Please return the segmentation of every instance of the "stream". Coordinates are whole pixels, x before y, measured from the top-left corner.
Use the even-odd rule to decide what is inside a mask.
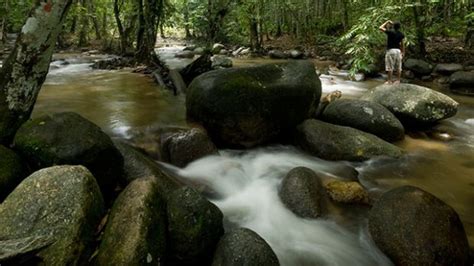
[[[415,185],[435,195],[453,207],[459,213],[472,248],[474,241],[474,98],[452,94],[432,84],[422,84],[447,94],[460,103],[459,114],[437,126],[438,130],[454,135],[451,141],[442,141],[423,135],[412,134],[396,144],[408,152],[400,159],[375,159],[363,163],[329,162],[308,155],[289,146],[275,146],[255,149],[247,151],[223,150],[220,156],[210,156],[194,162],[183,169],[168,166],[179,175],[205,183],[220,196],[211,199],[224,213],[226,227],[237,225],[247,227],[255,231],[267,241],[274,250],[282,265],[391,265],[390,261],[375,247],[367,233],[367,209],[356,206],[346,207],[334,206],[329,215],[315,220],[299,218],[286,208],[278,197],[278,186],[288,171],[297,166],[306,166],[329,177],[348,164],[359,170],[359,181],[372,193],[381,193],[389,189],[403,185]],[[76,112],[100,126],[109,135],[127,138],[132,130],[144,130],[148,127],[163,125],[186,126],[184,96],[173,96],[171,92],[158,88],[154,82],[144,75],[131,73],[127,70],[92,70],[89,63],[96,58],[79,55],[61,55],[68,63],[53,61],[50,72],[41,91],[33,113],[33,117],[56,112],[71,111]],[[322,75],[323,95],[334,90],[341,90],[344,97],[356,98],[369,89],[381,84],[384,80],[373,80],[361,82],[352,82],[339,77]],[[174,58],[173,53],[179,51],[180,47],[158,49],[161,56],[172,68],[181,67],[192,60]],[[235,67],[274,62],[268,59],[234,59]],[[328,62],[315,62],[318,67],[324,66]]]

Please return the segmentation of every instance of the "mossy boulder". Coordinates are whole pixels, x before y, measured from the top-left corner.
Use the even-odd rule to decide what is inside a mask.
[[[369,231],[377,246],[397,265],[469,265],[469,244],[463,226],[455,210],[431,194],[418,188],[410,186],[403,186],[384,193],[374,205],[369,216]]]
[[[381,139],[374,135],[349,127],[335,125],[313,119],[309,119],[300,124],[297,128],[295,139],[296,144],[304,150],[322,159],[331,160],[364,161],[379,156],[399,157],[403,154],[399,148]]]
[[[1,145],[0,146],[0,202],[2,202],[5,197],[26,177],[26,167],[23,163],[20,157],[13,151]]]
[[[15,136],[14,143],[15,149],[19,151],[21,155],[29,161],[31,167],[35,169],[39,169],[55,165],[82,165],[88,168],[95,177],[105,196],[111,193],[114,189],[121,172],[123,162],[123,158],[110,139],[100,128],[88,120],[75,113],[65,112],[39,117],[28,121],[22,125]]]
[[[279,196],[282,201],[292,212],[301,217],[306,218],[316,218],[322,215],[322,201],[324,193],[321,181],[315,172],[308,168],[304,167],[298,167],[291,170],[282,181],[279,191]]]
[[[210,262],[216,246],[224,232],[223,227],[223,214],[217,207],[191,188],[184,187],[173,192],[170,196],[167,203],[168,230],[170,254],[172,263],[193,265],[202,264],[206,264]]]
[[[97,265],[157,265],[165,262],[166,246],[166,211],[164,199],[160,196],[156,178],[151,177],[138,179],[129,184],[116,200],[111,210],[105,229],[97,258]]]
[[[161,155],[163,160],[179,167],[184,167],[193,161],[209,155],[213,155],[218,154],[218,150],[205,131],[197,128],[194,128],[187,131],[176,133],[170,136],[163,142]]]
[[[404,139],[404,128],[400,121],[386,108],[378,103],[353,99],[340,99],[329,104],[322,113],[320,119],[333,124],[351,127],[373,134],[387,141],[394,141]]]
[[[421,126],[434,123],[453,116],[457,113],[458,107],[458,103],[446,95],[428,88],[416,85],[403,83],[396,85],[382,85],[378,86],[361,97],[361,100],[373,101],[382,105],[392,112],[405,126]]]
[[[239,266],[243,265],[250,266],[278,266],[279,264],[278,258],[272,249],[265,240],[252,230],[245,228],[238,228],[225,233],[219,242],[213,260],[212,266]]]
[[[454,91],[472,94],[474,93],[474,71],[458,71],[450,76],[449,82],[450,86],[450,89]]]
[[[360,183],[356,182],[336,181],[332,181],[325,185],[326,191],[328,195],[333,201],[341,203],[360,204],[369,204],[369,195],[367,191],[362,187]]]
[[[420,77],[423,76],[430,75],[433,69],[433,65],[423,60],[417,59],[407,59],[404,63],[404,68],[409,70],[413,72],[416,75]]]
[[[188,118],[203,125],[218,146],[239,147],[250,147],[278,140],[287,135],[297,125],[314,114],[321,96],[321,83],[315,72],[314,65],[308,61],[292,61],[286,63],[265,65],[241,68],[216,70],[204,74],[196,78],[189,86],[186,99],[186,105]]]
[[[87,262],[91,253],[97,228],[104,213],[104,206],[103,199],[96,181],[90,172],[84,166],[56,166],[37,171],[25,179],[5,200],[0,206],[0,239],[5,240],[18,239],[27,237],[53,239],[51,243],[36,253],[44,265],[80,265]]]

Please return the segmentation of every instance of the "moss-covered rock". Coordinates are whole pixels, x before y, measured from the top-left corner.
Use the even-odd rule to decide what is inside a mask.
[[[179,167],[184,167],[193,161],[209,155],[218,154],[218,150],[205,131],[197,128],[193,128],[188,131],[176,133],[170,136],[163,142],[161,155],[163,160]]]
[[[172,264],[205,265],[210,262],[216,246],[223,233],[223,214],[217,207],[191,188],[184,187],[173,192],[170,196],[167,203],[168,231],[170,252]]]
[[[35,169],[39,169],[55,165],[82,165],[88,168],[92,172],[105,196],[111,193],[114,189],[121,172],[123,162],[123,158],[110,139],[100,128],[88,120],[75,113],[66,112],[43,116],[27,121],[18,131],[15,137],[14,142],[15,148],[29,161],[31,166]]]
[[[0,206],[0,239],[5,240],[29,237],[46,236],[54,238],[54,242],[40,251],[37,255],[42,260],[44,265],[79,265],[88,261],[95,237],[95,232],[104,212],[103,199],[95,179],[85,167],[79,166],[56,166],[37,171],[25,179],[5,200]]]
[[[298,167],[291,170],[282,181],[279,191],[279,196],[282,201],[292,212],[301,217],[306,218],[316,218],[322,215],[322,203],[321,203],[324,193],[321,181],[314,171],[305,167]]]
[[[277,140],[284,136],[305,119],[313,115],[318,105],[321,94],[321,83],[315,72],[314,65],[308,61],[294,61],[286,63],[272,64],[242,68],[217,70],[206,73],[196,78],[189,86],[186,99],[186,105],[188,118],[203,125],[218,146],[245,147],[250,147]]]
[[[341,203],[369,204],[369,195],[367,191],[357,182],[336,181],[332,181],[325,185],[326,192],[333,201]]]
[[[324,110],[320,118],[325,121],[334,124],[351,127],[373,134],[387,141],[394,141],[404,139],[404,128],[400,121],[386,108],[378,103],[353,99],[340,99],[329,104]]]
[[[389,110],[406,126],[421,126],[434,123],[453,116],[457,113],[458,103],[451,98],[441,93],[428,88],[416,85],[403,83],[396,85],[382,85],[378,86],[361,97],[361,100],[373,101],[384,106]]]
[[[374,205],[369,216],[369,231],[377,246],[397,265],[469,265],[469,244],[463,226],[455,210],[431,194],[415,187],[409,186],[404,186],[385,192]]]
[[[157,265],[165,261],[164,257],[166,253],[166,212],[165,203],[158,191],[157,179],[152,177],[138,179],[129,184],[119,196],[115,202],[110,213],[102,240],[97,258],[97,265]]]
[[[243,265],[250,266],[278,266],[279,262],[277,256],[265,240],[252,230],[245,228],[240,228],[226,232],[219,242],[213,260],[212,266],[239,266]]]
[[[21,182],[26,175],[26,168],[21,159],[16,153],[9,149],[1,145],[0,146],[0,202]]]
[[[295,141],[298,146],[312,154],[323,159],[332,160],[362,161],[379,156],[383,156],[398,157],[402,155],[402,151],[397,147],[371,134],[363,132],[353,128],[335,125],[320,121],[311,119],[305,121],[297,127]]]

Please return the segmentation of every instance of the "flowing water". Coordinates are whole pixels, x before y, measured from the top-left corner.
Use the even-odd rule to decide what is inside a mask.
[[[243,151],[223,150],[220,156],[213,156],[201,159],[180,170],[168,165],[177,174],[204,184],[215,192],[211,200],[224,212],[226,227],[241,226],[251,228],[259,234],[272,246],[283,265],[391,265],[390,261],[375,247],[367,233],[367,208],[355,206],[349,207],[333,206],[323,218],[314,220],[302,219],[296,216],[283,205],[278,196],[278,186],[287,172],[296,166],[306,166],[321,174],[326,180],[350,165],[358,169],[360,182],[373,194],[379,194],[389,189],[403,185],[414,185],[432,193],[449,204],[459,213],[467,232],[470,243],[474,243],[474,98],[453,95],[443,90],[461,104],[458,115],[439,124],[437,130],[455,136],[450,142],[436,140],[429,135],[413,134],[397,144],[408,152],[402,159],[375,159],[363,163],[329,162],[312,157],[291,147],[279,146]],[[108,133],[115,136],[128,137],[130,130],[138,130],[157,125],[172,125],[185,126],[184,96],[175,97],[170,92],[160,89],[147,77],[132,73],[128,70],[114,71],[90,70],[90,64],[79,58],[69,58],[70,65],[55,62],[38,99],[33,116],[64,111],[74,111],[96,123]],[[344,97],[355,98],[383,81],[353,82],[337,77],[322,75],[323,93],[341,89]],[[175,59],[170,55],[179,49],[167,48],[160,51],[173,68],[181,67],[190,61]],[[235,60],[236,67],[265,63],[270,60]],[[317,62],[317,66],[326,66],[328,62]]]

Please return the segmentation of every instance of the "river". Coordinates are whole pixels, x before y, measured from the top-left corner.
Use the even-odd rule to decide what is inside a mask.
[[[430,84],[423,84],[445,92],[460,103],[458,115],[437,125],[437,130],[448,133],[454,136],[450,141],[437,140],[426,135],[416,134],[407,135],[406,139],[395,144],[408,151],[402,159],[375,159],[363,163],[331,162],[317,159],[288,146],[276,146],[244,151],[223,150],[220,156],[211,156],[192,163],[184,169],[171,168],[179,175],[205,184],[218,193],[219,197],[210,199],[224,212],[226,226],[244,226],[252,229],[262,236],[272,247],[283,265],[391,265],[390,261],[375,247],[367,233],[367,208],[355,206],[347,207],[333,206],[328,215],[320,219],[312,220],[298,218],[282,204],[278,197],[278,185],[287,172],[296,166],[306,166],[325,176],[330,176],[346,165],[353,165],[359,172],[360,182],[372,193],[378,193],[403,185],[414,185],[434,194],[453,207],[459,213],[472,248],[474,241],[474,98],[456,95]],[[77,112],[97,124],[110,135],[127,138],[131,131],[162,125],[186,126],[184,96],[173,96],[171,92],[159,88],[148,77],[125,70],[108,71],[90,69],[90,62],[93,58],[76,55],[64,56],[69,63],[65,65],[59,61],[53,63],[34,110],[33,116],[65,111]],[[323,94],[335,90],[341,90],[344,97],[357,97],[383,81],[352,82],[341,78],[322,75],[321,79],[323,86]],[[174,59],[172,54],[177,48],[169,48],[159,51],[171,67],[178,67],[190,61],[185,59]],[[239,59],[234,61],[235,67],[265,63],[267,59],[249,60]],[[325,61],[316,63],[324,66]]]

